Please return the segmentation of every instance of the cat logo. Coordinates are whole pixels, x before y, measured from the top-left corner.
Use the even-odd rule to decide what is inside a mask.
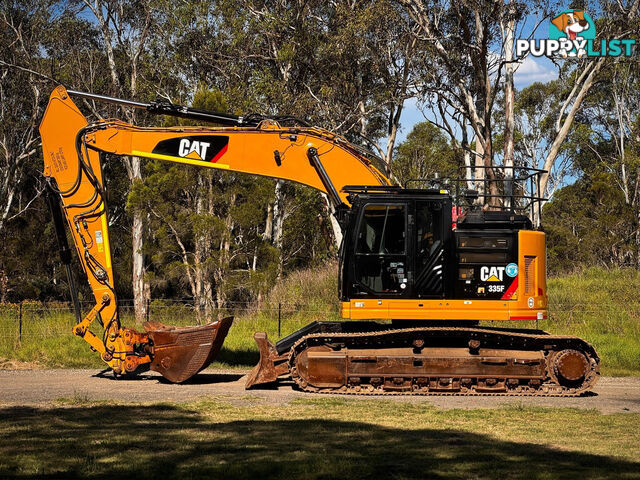
[[[181,138],[179,145],[178,153],[180,157],[190,158],[198,160],[203,160],[206,156],[207,150],[211,143],[202,141],[195,140],[191,141],[187,138]]]
[[[169,160],[182,158],[202,162],[216,163],[220,158],[224,156],[228,149],[229,137],[225,135],[193,135],[172,138],[160,141],[154,148],[152,153],[161,157]]]
[[[505,267],[498,267],[494,266],[490,267],[486,266],[482,266],[480,270],[480,277],[481,281],[486,282],[503,282]]]

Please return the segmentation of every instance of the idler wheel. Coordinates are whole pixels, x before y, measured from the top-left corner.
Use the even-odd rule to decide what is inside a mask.
[[[565,380],[569,382],[574,382],[584,378],[588,370],[589,365],[587,359],[584,354],[576,350],[568,349],[560,352],[556,357],[554,361],[554,372],[559,380]]]

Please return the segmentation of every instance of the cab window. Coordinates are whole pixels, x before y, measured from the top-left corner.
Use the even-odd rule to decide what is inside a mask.
[[[406,251],[406,205],[367,205],[361,218],[356,245],[355,280],[368,291],[383,294],[400,294],[405,292],[407,288]]]
[[[357,249],[357,253],[366,254],[403,254],[405,250],[405,205],[368,205],[365,209],[360,228]]]

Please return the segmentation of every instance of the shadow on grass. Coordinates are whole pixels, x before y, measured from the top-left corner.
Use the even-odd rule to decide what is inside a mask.
[[[250,368],[254,367],[259,362],[260,356],[259,352],[256,350],[242,350],[228,349],[228,348],[223,347],[215,359],[216,362],[220,362],[230,366],[240,366]]]
[[[534,444],[501,441],[486,435],[452,430],[402,430],[363,423],[318,419],[213,422],[199,412],[167,405],[141,406],[100,406],[47,409],[17,407],[0,409],[0,478],[160,478],[164,479],[203,478],[315,478],[446,478],[638,478],[640,463],[573,451],[561,451]]]

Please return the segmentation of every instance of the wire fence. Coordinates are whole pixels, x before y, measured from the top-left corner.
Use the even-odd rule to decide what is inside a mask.
[[[281,337],[283,332],[283,323],[294,316],[312,320],[334,320],[339,317],[338,306],[326,308],[310,308],[304,305],[284,303],[259,305],[255,303],[231,302],[226,307],[210,309],[208,318],[190,302],[166,300],[156,301],[148,303],[144,319],[136,319],[132,300],[119,301],[119,313],[123,325],[140,328],[143,321],[152,320],[171,325],[184,326],[204,323],[208,320],[232,316],[238,321],[259,318]],[[23,302],[16,304],[0,304],[0,338],[6,341],[12,339],[20,343],[26,337],[48,338],[69,335],[75,320],[72,304],[63,302],[40,303],[32,302]],[[566,304],[550,302],[549,310],[553,319],[563,323],[579,322],[587,318],[598,317],[615,322],[622,317],[640,322],[640,304],[610,304],[600,305],[577,303]],[[81,310],[85,315],[93,306],[93,302],[81,302]],[[99,330],[98,322],[95,322],[94,329]],[[290,328],[285,328],[285,335],[290,333]]]
[[[339,316],[337,304],[334,308],[310,308],[304,305],[285,303],[259,305],[255,303],[233,302],[227,303],[224,308],[211,308],[205,313],[204,309],[198,309],[192,302],[184,301],[164,300],[151,302],[146,305],[146,314],[141,318],[136,318],[133,300],[122,300],[118,306],[119,315],[122,325],[140,329],[143,322],[151,320],[171,325],[180,326],[195,325],[230,316],[235,317],[235,322],[259,317],[262,321],[271,324],[280,337],[283,332],[283,324],[294,316],[320,320],[335,320]],[[27,301],[15,304],[0,304],[0,339],[6,340],[13,339],[19,342],[28,337],[46,338],[70,335],[71,330],[76,321],[73,306],[70,302],[34,302]],[[96,303],[88,302],[80,302],[82,316],[88,313]],[[98,320],[91,327],[96,332],[101,330]]]

